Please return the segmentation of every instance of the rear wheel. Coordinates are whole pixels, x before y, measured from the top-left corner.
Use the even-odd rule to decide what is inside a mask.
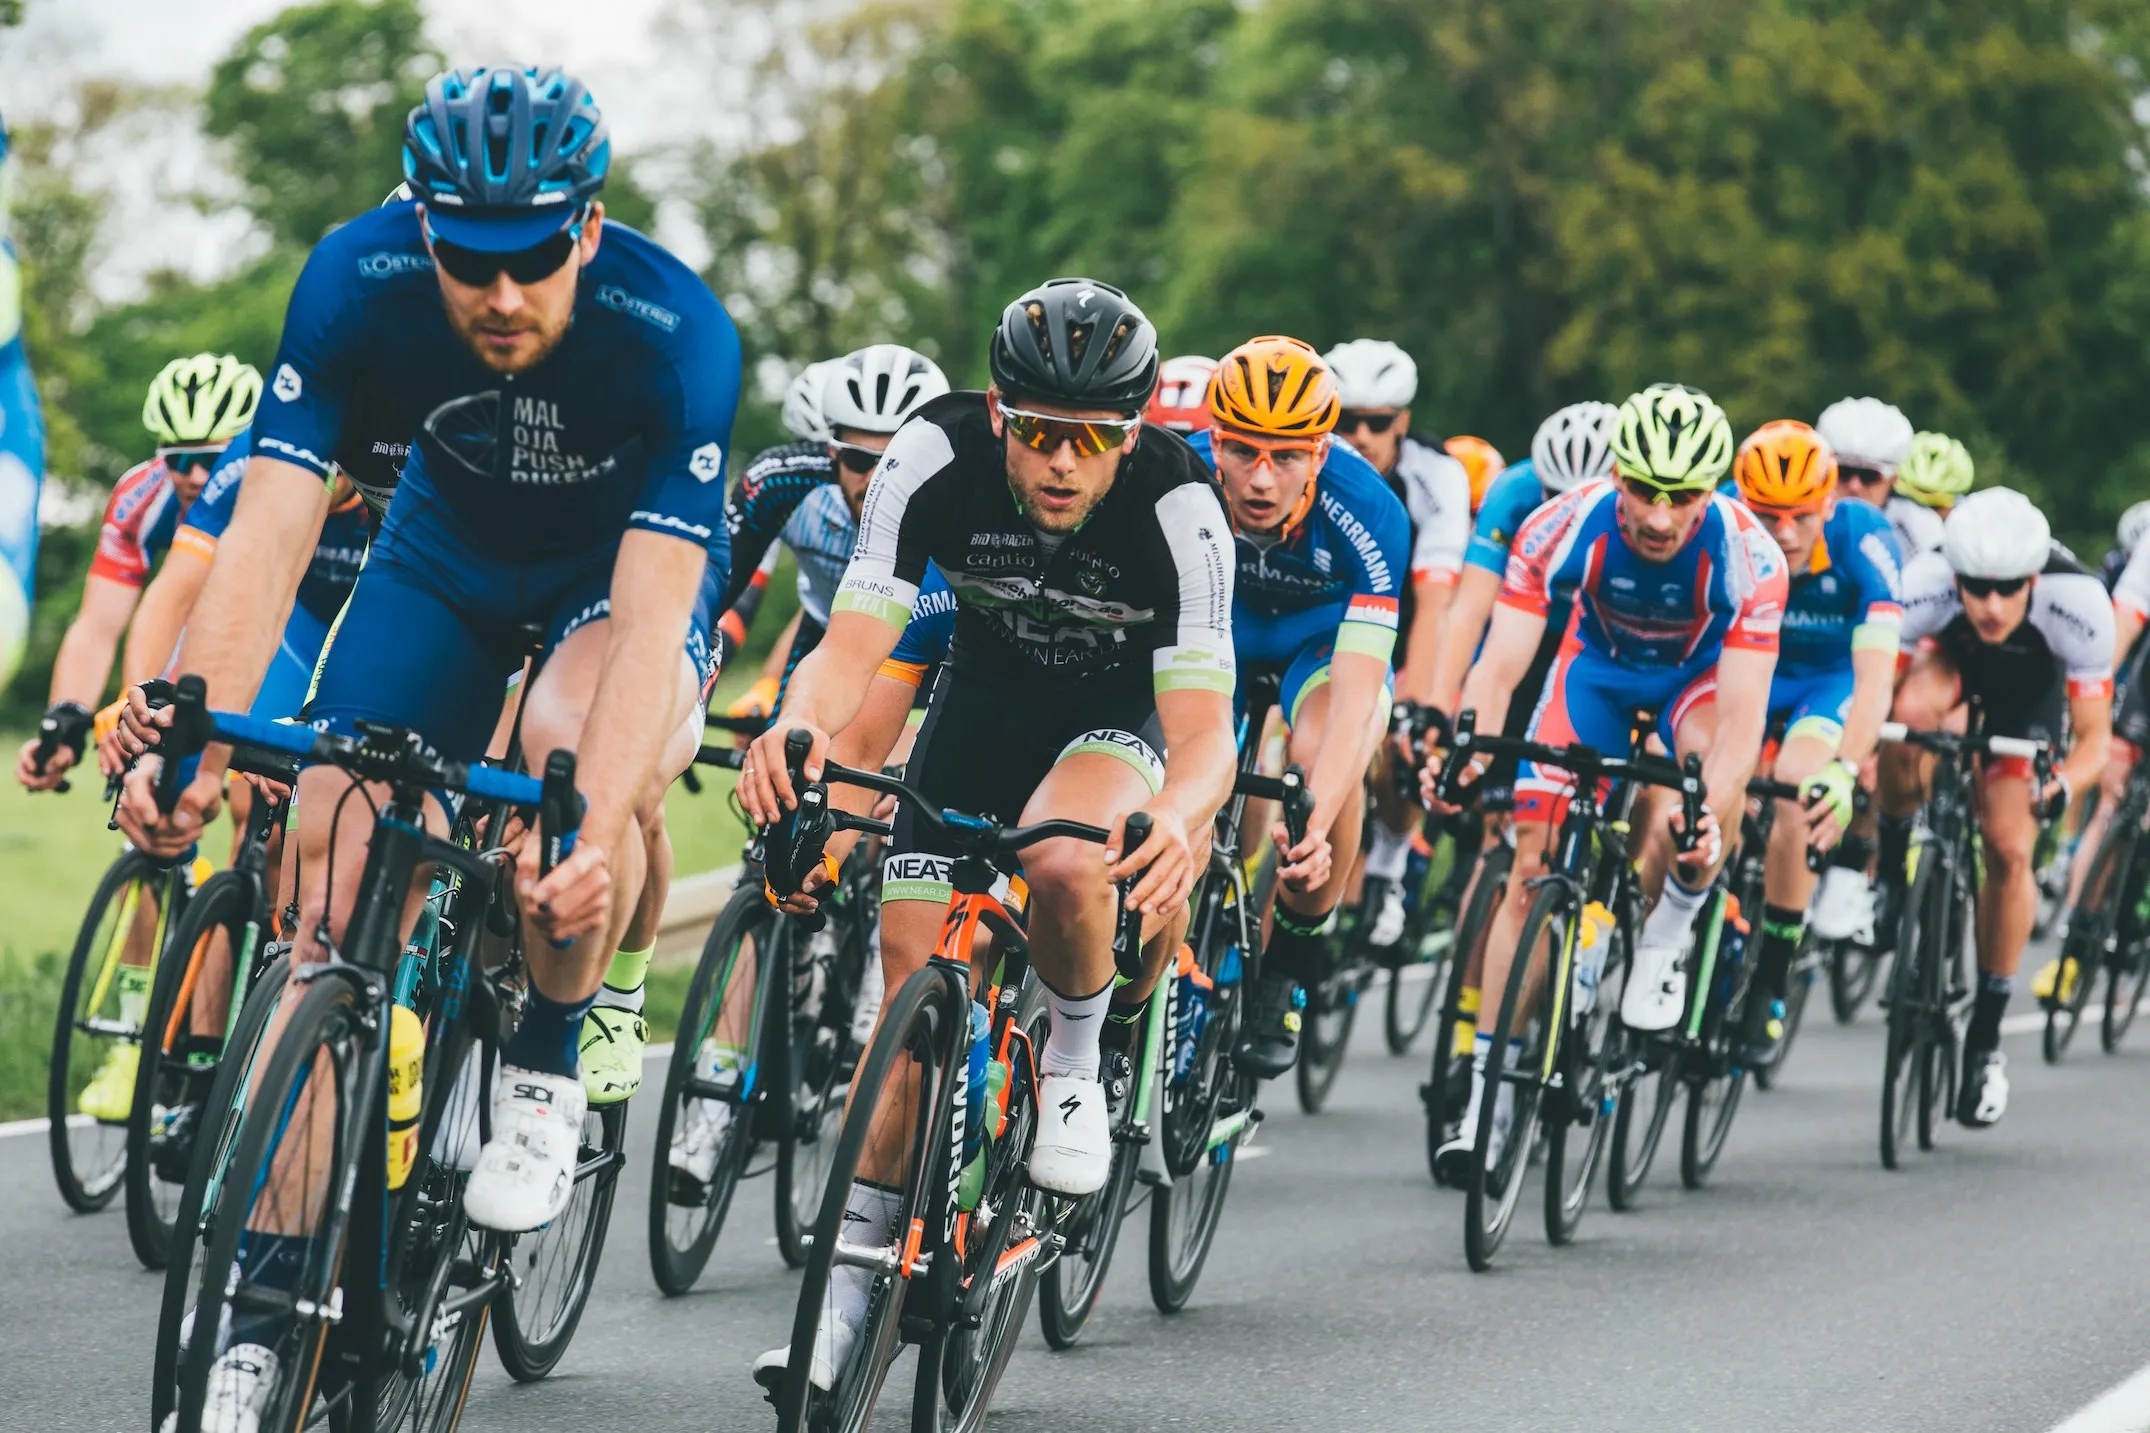
[[[498,1299],[493,1341],[502,1365],[515,1380],[525,1382],[546,1377],[564,1355],[587,1304],[599,1268],[624,1149],[628,1104],[623,1101],[586,1111],[574,1187],[566,1208],[550,1224],[516,1239],[508,1262],[517,1275]]]
[[[1578,900],[1571,886],[1550,883],[1539,890],[1526,917],[1502,1001],[1465,1179],[1465,1247],[1468,1263],[1476,1272],[1488,1269],[1509,1228],[1519,1201],[1536,1137],[1544,1087],[1538,1075],[1548,1066],[1546,1042],[1560,1039],[1557,1024],[1527,1014],[1533,965],[1561,977],[1572,923],[1578,912]],[[1489,1160],[1503,1103],[1511,1104],[1506,1133],[1497,1154]],[[1518,1042],[1522,1052],[1510,1071],[1506,1054]],[[1503,1085],[1513,1092],[1508,1103],[1499,1098]]]
[[[1922,1101],[1921,1083],[1931,1080],[1931,1024],[1926,1007],[1930,992],[1939,989],[1939,976],[1925,967],[1940,958],[1939,944],[1947,937],[1935,888],[1939,880],[1939,860],[1919,859],[1906,899],[1897,945],[1898,958],[1891,967],[1880,1129],[1880,1151],[1885,1168],[1899,1169],[1901,1155],[1909,1145]]]
[[[1131,1142],[1133,1103],[1141,1075],[1131,1069],[1125,1055],[1109,1049],[1105,1054],[1104,1082],[1108,1094],[1110,1123],[1114,1138],[1111,1169],[1103,1189],[1077,1202],[1061,1221],[1062,1253],[1042,1271],[1038,1299],[1041,1333],[1050,1347],[1062,1351],[1075,1345],[1100,1297],[1135,1182],[1140,1147]],[[1157,1018],[1154,1007],[1133,1033],[1135,1049],[1141,1050],[1148,1019]]]
[[[1425,879],[1407,915],[1401,963],[1388,971],[1384,1012],[1384,1039],[1392,1055],[1404,1056],[1428,1023],[1442,990],[1443,961],[1454,945],[1454,933],[1433,898],[1434,868],[1429,864]],[[1449,842],[1452,861],[1463,859],[1461,851],[1452,838]]]
[[[1332,943],[1332,950],[1338,949],[1340,968],[1306,992],[1307,1000],[1299,1054],[1294,1073],[1298,1101],[1304,1113],[1317,1114],[1324,1108],[1344,1062],[1363,988],[1372,975],[1356,931]]]
[[[2128,885],[2122,896],[2124,917],[2118,923],[2118,946],[2110,963],[2106,997],[2101,1022],[2101,1046],[2107,1054],[2116,1053],[2135,1017],[2150,978],[2150,943],[2131,914],[2146,875],[2143,860],[2131,861]]]
[[[2083,1012],[2107,965],[2107,949],[2117,925],[2116,917],[2124,891],[2124,876],[2132,852],[2133,836],[2113,823],[2103,834],[2069,923],[2052,994],[2044,1002],[2046,1017],[2041,1049],[2047,1063],[2057,1063],[2071,1043]]]
[[[1747,1001],[1758,997],[1752,986],[1752,951],[1747,952],[1736,964],[1725,964],[1710,973],[1710,987],[1696,996],[1707,1001],[1698,1045],[1686,1052],[1687,1101],[1681,1141],[1680,1169],[1683,1186],[1693,1191],[1705,1186],[1723,1149],[1739,1107],[1746,1079],[1741,1027]],[[1720,959],[1731,928],[1727,921],[1718,930]]]
[[[1854,1020],[1876,984],[1882,964],[1882,956],[1877,950],[1847,941],[1830,941],[1824,947],[1824,962],[1827,971],[1833,1016],[1839,1024],[1849,1024]]]
[[[48,1139],[55,1180],[64,1201],[79,1213],[104,1209],[121,1189],[127,1156],[127,1119],[151,992],[155,954],[165,935],[164,906],[172,881],[144,855],[130,849],[107,870],[91,900],[65,972],[52,1039],[47,1091]],[[95,1081],[94,1112],[80,1108]]]
[[[1820,945],[1810,931],[1805,935],[1789,972],[1785,997],[1784,1034],[1774,1058],[1765,1065],[1757,1065],[1752,1072],[1754,1083],[1764,1092],[1774,1088],[1792,1049],[1824,958]]]
[[[845,1105],[846,1081],[859,1055],[850,1042],[851,1004],[837,996],[839,989],[856,989],[855,979],[845,986],[834,969],[824,968],[810,985],[821,997],[803,1006],[794,1006],[788,1045],[791,1070],[789,1126],[778,1133],[774,1209],[779,1253],[789,1268],[804,1266],[808,1238],[823,1195]],[[804,951],[805,942],[794,937],[793,951]],[[795,978],[795,992],[807,983]]]
[[[1608,1203],[1615,1212],[1627,1212],[1635,1208],[1669,1123],[1670,1112],[1680,1088],[1678,1052],[1670,1046],[1630,1032],[1623,1035],[1628,1072],[1619,1089],[1608,1156],[1607,1183]]]
[[[1183,1310],[1197,1284],[1218,1227],[1240,1140],[1236,1133],[1211,1147],[1188,1174],[1174,1174],[1172,1186],[1152,1192],[1148,1258],[1149,1286],[1154,1307],[1167,1315]]]
[[[1469,1095],[1470,1059],[1467,1041],[1460,1055],[1456,1050],[1460,1030],[1474,1027],[1478,1014],[1460,1009],[1462,987],[1482,955],[1495,914],[1505,896],[1512,851],[1504,843],[1487,852],[1459,924],[1451,955],[1427,1083],[1420,1088],[1426,1115],[1426,1154],[1429,1171],[1437,1184],[1441,1182],[1436,1156],[1441,1146],[1456,1132],[1449,1126],[1459,1117]]]
[[[1626,1058],[1615,1017],[1627,963],[1624,935],[1615,928],[1608,933],[1611,944],[1600,972],[1594,1008],[1569,1032],[1562,1050],[1563,1088],[1560,1098],[1547,1100],[1546,1126],[1545,1213],[1548,1242],[1557,1247],[1571,1242],[1587,1205],[1591,1185],[1613,1125],[1611,1095],[1618,1067]]]

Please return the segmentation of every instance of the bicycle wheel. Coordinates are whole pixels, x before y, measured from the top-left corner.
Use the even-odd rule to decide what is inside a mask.
[[[189,1033],[190,1006],[213,941],[222,934],[233,965],[253,959],[248,935],[254,914],[253,883],[243,874],[227,870],[211,877],[188,903],[168,942],[171,959],[160,960],[150,999],[127,1129],[126,1210],[130,1243],[145,1268],[162,1269],[170,1258],[174,1224],[191,1158],[191,1149],[222,1049],[222,1034],[200,1038]]]
[[[220,1180],[218,1207],[209,1231],[187,1339],[177,1358],[177,1428],[185,1433],[198,1429],[212,1369],[224,1349],[254,1344],[274,1355],[272,1385],[258,1425],[263,1433],[296,1433],[312,1411],[324,1344],[343,1303],[338,1289],[351,1212],[328,1197],[366,1166],[360,1140],[381,1138],[376,1095],[364,1082],[381,1078],[381,1053],[367,1043],[381,1022],[365,1008],[359,976],[333,967],[317,975],[282,1030],[240,1127],[236,1148]]]
[[[1765,1066],[1757,1066],[1751,1071],[1754,1084],[1764,1092],[1774,1089],[1800,1030],[1822,958],[1818,942],[1809,931],[1804,937],[1789,972],[1785,997],[1784,1035],[1775,1058]]]
[[[1233,1171],[1239,1136],[1236,1130],[1218,1142],[1189,1174],[1174,1176],[1171,1186],[1152,1191],[1148,1250],[1148,1281],[1153,1305],[1162,1314],[1180,1313],[1192,1296],[1213,1243]]]
[[[1852,1023],[1878,981],[1882,961],[1879,951],[1848,941],[1826,942],[1824,951],[1833,1015],[1839,1025]]]
[[[1571,1027],[1561,1047],[1562,1087],[1560,1098],[1546,1101],[1545,1219],[1548,1242],[1557,1248],[1572,1241],[1588,1201],[1590,1187],[1613,1126],[1611,1092],[1615,1085],[1618,1065],[1626,1059],[1613,1017],[1627,966],[1625,935],[1615,926],[1599,977],[1595,1005]]]
[[[1558,1061],[1560,1032],[1556,1022],[1531,1019],[1525,1012],[1530,970],[1542,948],[1555,981],[1568,979],[1568,944],[1579,901],[1572,887],[1555,883],[1540,888],[1526,916],[1509,975],[1492,1046],[1494,1064],[1504,1065],[1512,1041],[1522,1041],[1522,1057],[1513,1065],[1517,1079],[1508,1079],[1503,1071],[1489,1067],[1466,1181],[1465,1252],[1473,1271],[1487,1270],[1505,1237],[1520,1199],[1533,1149],[1544,1086],[1538,1075]],[[1503,1085],[1512,1091],[1511,1115],[1498,1157],[1488,1162],[1503,1100],[1497,1096]],[[1548,1058],[1547,1041],[1556,1045]]]
[[[1440,992],[1443,960],[1454,945],[1454,932],[1440,928],[1430,888],[1433,884],[1433,868],[1429,865],[1426,881],[1410,911],[1404,937],[1405,961],[1389,970],[1384,1007],[1384,1038],[1391,1055],[1404,1056],[1428,1023]],[[1452,859],[1462,859],[1462,853],[1451,840]]]
[[[798,941],[793,949],[807,948],[820,969],[808,980],[795,975],[793,989],[812,996],[792,1009],[788,1047],[791,1072],[789,1125],[778,1132],[774,1208],[778,1251],[789,1268],[804,1266],[808,1239],[825,1189],[846,1100],[847,1081],[858,1057],[850,1033],[856,978],[844,979],[837,967],[843,946],[817,952]],[[862,939],[857,942],[864,958],[875,958]],[[791,963],[778,960],[779,970]]]
[[[789,1347],[796,1352],[774,1382],[773,1397],[781,1433],[856,1433],[870,1423],[899,1343],[900,1326],[912,1279],[897,1261],[859,1271],[868,1281],[861,1321],[849,1354],[826,1392],[812,1388],[810,1351],[832,1296],[831,1282],[849,1197],[870,1143],[886,1142],[909,1153],[906,1190],[895,1228],[906,1231],[925,1205],[931,1161],[927,1147],[942,1105],[962,1096],[969,1027],[968,998],[947,973],[929,964],[891,994],[862,1067],[858,1089],[880,1092],[880,1098],[854,1100],[845,1115],[803,1273]]]
[[[1682,1186],[1693,1191],[1705,1186],[1722,1151],[1740,1104],[1747,1074],[1739,1044],[1746,1000],[1753,997],[1750,966],[1743,960],[1739,968],[1715,970],[1712,981],[1720,989],[1700,993],[1708,1001],[1698,1046],[1687,1053],[1687,1101],[1683,1124],[1680,1163]]]
[[[2131,857],[2134,837],[2114,824],[2104,831],[2071,918],[2062,947],[2055,991],[2043,1003],[2046,1017],[2041,1044],[2044,1061],[2057,1064],[2071,1043],[2091,994],[2107,964],[2107,950],[2117,923],[2116,916],[2124,890],[2123,877]]]
[[[732,894],[709,933],[679,1021],[658,1116],[648,1206],[649,1252],[652,1275],[660,1290],[673,1296],[687,1292],[703,1273],[754,1145],[751,1114],[741,1076],[725,1070],[706,1080],[698,1071],[697,1060],[723,1019],[724,994],[736,984],[751,999],[759,984],[744,973],[759,970],[758,955],[775,929],[775,919],[759,889],[747,882]],[[704,1122],[721,1105],[721,1129],[698,1123],[692,1133],[713,1143],[710,1178],[699,1181],[691,1170],[670,1164],[673,1148],[687,1144],[688,1121]],[[760,1022],[758,1001],[747,1021],[745,1068],[752,1068]],[[688,1151],[694,1158],[709,1157],[700,1150]]]
[[[493,1342],[502,1367],[519,1383],[547,1377],[566,1351],[585,1308],[599,1268],[623,1154],[627,1120],[626,1101],[590,1109],[585,1113],[574,1188],[566,1208],[550,1224],[514,1240],[510,1264],[518,1273],[498,1299]]]
[[[1063,1351],[1077,1343],[1100,1297],[1120,1235],[1137,1171],[1138,1147],[1132,1143],[1132,1110],[1139,1079],[1126,1055],[1108,1048],[1104,1054],[1104,1080],[1113,1139],[1112,1162],[1105,1187],[1077,1202],[1061,1223],[1062,1251],[1042,1272],[1037,1300],[1042,1334],[1050,1348]],[[1141,1049],[1148,1019],[1158,1018],[1155,1005],[1135,1031],[1136,1048]]]
[[[1672,1046],[1629,1032],[1624,1036],[1627,1071],[1619,1086],[1607,1164],[1608,1206],[1618,1213],[1634,1210],[1669,1123],[1670,1112],[1681,1087],[1679,1054]]]
[[[244,1081],[255,1059],[261,1033],[281,998],[290,972],[289,954],[275,960],[254,983],[231,1034],[226,1058],[219,1062],[206,1107],[211,1113],[191,1147],[188,1172],[173,1221],[174,1237],[163,1284],[152,1372],[152,1426],[159,1426],[175,1405],[175,1381],[181,1324],[192,1307],[192,1295],[201,1286],[206,1234],[215,1219],[244,1109]]]
[[[1309,990],[1299,1057],[1295,1067],[1295,1086],[1299,1105],[1305,1114],[1319,1114],[1325,1106],[1345,1060],[1363,987],[1373,974],[1373,967],[1362,963],[1363,953],[1355,950],[1344,958],[1343,967]]]
[[[1892,965],[1887,1005],[1887,1031],[1880,1128],[1881,1157],[1884,1167],[1895,1171],[1911,1138],[1920,1100],[1919,1082],[1930,1069],[1927,1047],[1930,1037],[1924,1004],[1929,987],[1939,982],[1924,967],[1941,953],[1931,948],[1946,937],[1935,928],[1933,888],[1938,880],[1939,859],[1920,859],[1907,896],[1897,946],[1899,957]]]
[[[79,1103],[93,1078],[110,1072],[113,1080],[133,1074],[123,1063],[138,1058],[152,972],[140,967],[152,959],[163,934],[164,873],[139,852],[128,850],[105,872],[86,912],[65,973],[52,1040],[47,1089],[48,1142],[55,1179],[63,1200],[78,1213],[104,1209],[121,1189],[127,1152],[125,1113],[104,1109],[102,1118],[78,1111]]]
[[[1421,1086],[1421,1099],[1426,1111],[1426,1155],[1430,1174],[1437,1186],[1441,1181],[1436,1159],[1438,1149],[1454,1132],[1448,1127],[1467,1102],[1471,1062],[1467,1051],[1459,1057],[1454,1053],[1459,1025],[1475,1024],[1476,1016],[1463,1014],[1458,1008],[1462,984],[1489,936],[1492,922],[1505,895],[1512,851],[1503,843],[1485,855],[1479,875],[1457,930],[1457,938],[1452,948],[1428,1082]]]

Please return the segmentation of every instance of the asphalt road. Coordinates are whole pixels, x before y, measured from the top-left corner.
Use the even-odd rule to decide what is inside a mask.
[[[1087,1339],[1074,1353],[1051,1354],[1031,1326],[1002,1386],[991,1426],[1003,1430],[1420,1430],[1441,1426],[1542,1430],[2038,1430],[2051,1427],[2150,1360],[2143,1294],[2150,1226],[2141,1213],[2150,1176],[2150,1029],[2117,1058],[2101,1055],[2087,1030],[2062,1068],[2043,1067],[2032,1035],[2009,1038],[2015,1102],[2001,1127],[1978,1135],[1950,1126],[1936,1151],[1890,1175],[1876,1157],[1879,1024],[1833,1027],[1819,1002],[1777,1092],[1749,1095],[1711,1188],[1686,1194],[1662,1161],[1637,1213],[1615,1216],[1597,1198],[1572,1248],[1547,1248],[1532,1198],[1493,1273],[1471,1275],[1461,1253],[1462,1200],[1427,1180],[1416,1091],[1424,1058],[1391,1059],[1369,1021],[1324,1116],[1301,1116],[1282,1086],[1267,1101],[1271,1116],[1235,1180],[1217,1246],[1189,1310],[1167,1320],[1148,1306],[1139,1211]],[[667,1301],[649,1281],[644,1230],[654,1108],[639,1108],[601,1282],[572,1350],[551,1381],[517,1388],[487,1354],[463,1426],[481,1433],[725,1433],[773,1426],[746,1368],[755,1353],[786,1338],[796,1289],[770,1238],[768,1182],[744,1187],[710,1270],[695,1294]],[[95,1433],[144,1427],[158,1279],[137,1268],[119,1214],[72,1216],[53,1193],[41,1137],[0,1139],[0,1429]]]

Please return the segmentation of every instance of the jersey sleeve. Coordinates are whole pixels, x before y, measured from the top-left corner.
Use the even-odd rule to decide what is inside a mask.
[[[1903,614],[1900,638],[1901,646],[1908,650],[1919,641],[1940,631],[1961,607],[1952,571],[1945,557],[1939,551],[1929,551],[1914,558],[1905,567],[1903,577]]]
[[[1586,507],[1580,497],[1588,489],[1577,489],[1537,509],[1519,528],[1505,558],[1503,583],[1498,598],[1500,604],[1517,608],[1542,618],[1550,615],[1553,600],[1550,579],[1557,554],[1562,551]]]
[[[2138,620],[2150,619],[2150,541],[2139,544],[2122,569],[2112,589],[2112,602],[2116,610],[2127,610]]]
[[[1858,612],[1851,639],[1852,651],[1877,650],[1895,653],[1900,647],[1903,617],[1900,549],[1892,529],[1883,520],[1862,523],[1845,563],[1850,579],[1856,584]]]
[[[2065,669],[2068,695],[2072,699],[2110,698],[2113,691],[2114,622],[2112,601],[2096,578],[2083,572],[2048,573],[2040,577],[2035,590],[2032,619]]]
[[[1413,524],[1410,576],[1412,584],[1426,581],[1456,583],[1473,537],[1468,474],[1460,463],[1444,454],[1417,453],[1406,478]]]
[[[153,562],[145,536],[163,504],[170,501],[170,483],[155,464],[144,463],[124,474],[115,485],[102,518],[97,545],[90,564],[90,572],[97,577],[138,588],[145,582]]]
[[[724,469],[741,387],[741,346],[731,319],[705,290],[697,303],[686,307],[664,351],[668,359],[653,398],[644,438],[647,466],[638,503],[628,516],[628,528],[660,533],[704,546],[728,589],[732,575],[730,540],[725,521]]]
[[[1230,528],[1216,493],[1207,482],[1187,481],[1170,488],[1156,501],[1155,516],[1172,571],[1167,600],[1159,605],[1156,619],[1163,630],[1153,653],[1153,690],[1201,690],[1231,695],[1237,682],[1231,621],[1235,558]]]
[[[1343,538],[1343,549],[1350,554],[1351,585],[1335,642],[1335,650],[1372,656],[1386,664],[1392,657],[1399,626],[1400,600],[1412,553],[1410,522],[1407,512],[1375,470],[1353,450],[1335,450],[1323,470],[1318,497],[1324,512]]]
[[[212,559],[216,548],[234,513],[244,471],[251,452],[248,435],[243,433],[226,447],[197,498],[186,510],[172,541],[173,549],[189,551],[206,560]]]
[[[356,384],[356,364],[366,323],[366,291],[352,276],[356,269],[335,234],[315,247],[303,269],[289,301],[272,375],[262,394],[252,430],[252,445],[255,452],[308,469],[327,483],[334,479],[334,460]]]
[[[754,579],[770,564],[780,532],[800,503],[815,486],[827,480],[826,475],[782,467],[764,468],[759,464],[750,467],[724,510],[733,566],[720,608],[728,610],[735,606]]]
[[[957,604],[954,594],[937,567],[929,565],[902,638],[881,669],[883,674],[897,677],[917,685],[924,671],[944,660],[951,645]]]
[[[900,630],[907,625],[929,563],[935,516],[944,490],[953,480],[954,447],[949,432],[930,418],[914,417],[898,431],[883,455],[868,488],[859,519],[857,544],[835,599],[831,613],[861,612]]]
[[[1789,566],[1778,544],[1744,508],[1718,497],[1735,519],[1728,527],[1727,536],[1733,549],[1728,555],[1728,570],[1741,573],[1733,616],[1722,642],[1726,649],[1776,653],[1780,648],[1783,619],[1789,595]]]
[[[1542,502],[1543,492],[1533,469],[1526,464],[1517,464],[1495,480],[1476,519],[1464,556],[1464,563],[1499,576],[1505,574],[1510,548],[1521,526]]]

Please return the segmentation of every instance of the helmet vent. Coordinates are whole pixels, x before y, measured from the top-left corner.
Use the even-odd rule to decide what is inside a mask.
[[[1095,330],[1095,323],[1069,323],[1068,332],[1068,366],[1075,371],[1083,367],[1088,347]]]
[[[1054,349],[1050,328],[1046,321],[1044,306],[1040,303],[1033,302],[1025,306],[1025,312],[1032,328],[1034,337],[1042,354],[1049,366],[1054,362]]]

